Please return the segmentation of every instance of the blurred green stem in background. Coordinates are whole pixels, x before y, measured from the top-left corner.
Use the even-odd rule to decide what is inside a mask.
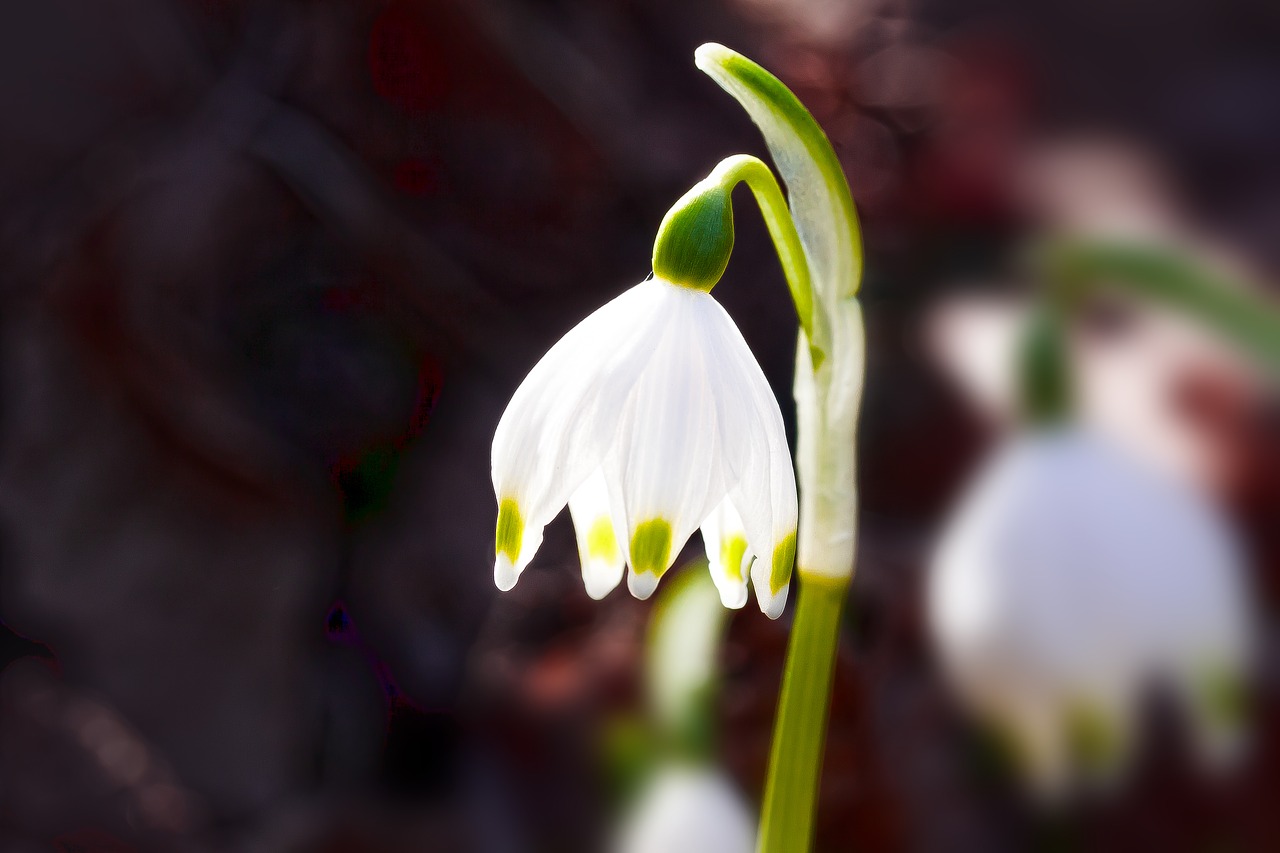
[[[1034,270],[1046,288],[1022,339],[1017,365],[1022,415],[1029,424],[1050,425],[1069,419],[1075,404],[1066,331],[1073,316],[1095,291],[1108,290],[1170,309],[1198,323],[1262,365],[1274,377],[1280,377],[1280,309],[1261,294],[1215,275],[1182,251],[1155,245],[1114,240],[1073,239],[1050,242],[1033,255]]]
[[[702,560],[682,569],[668,585],[662,587],[651,615],[645,643],[645,682],[650,716],[656,727],[662,749],[672,757],[702,763],[710,762],[714,749],[714,699],[719,683],[718,656],[727,626],[729,612],[721,604],[720,597]]]
[[[1065,336],[1066,316],[1053,302],[1046,300],[1037,305],[1020,342],[1017,370],[1020,411],[1024,423],[1044,427],[1052,426],[1069,420],[1074,410],[1074,388]]]
[[[1132,295],[1183,314],[1239,347],[1275,375],[1280,375],[1280,311],[1273,302],[1237,283],[1223,279],[1199,264],[1186,253],[1170,248],[1133,242],[1076,239],[1055,241],[1040,250],[1035,259],[1038,272],[1049,288],[1049,303],[1068,315],[1093,292],[1101,288]]]
[[[762,853],[803,853],[810,850],[841,614],[853,573],[856,536],[855,438],[865,367],[865,346],[862,313],[856,297],[862,270],[862,245],[853,201],[842,168],[822,129],[790,90],[759,65],[720,45],[706,44],[696,51],[696,65],[739,101],[762,132],[776,167],[788,189],[790,208],[779,204],[775,182],[747,178],[762,206],[801,320],[794,389],[798,418],[799,522],[797,553],[798,599],[783,678],[757,848]],[[792,232],[797,236],[806,264],[797,263]],[[800,269],[807,270],[808,281],[796,280]]]

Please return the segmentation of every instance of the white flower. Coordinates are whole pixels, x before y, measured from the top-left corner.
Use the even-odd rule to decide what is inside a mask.
[[[587,592],[598,599],[617,585],[627,563],[629,590],[639,598],[647,598],[695,529],[701,526],[716,583],[726,607],[740,607],[745,603],[748,566],[761,610],[776,619],[785,604],[794,557],[797,503],[794,475],[779,406],[736,325],[709,292],[651,278],[616,297],[573,328],[539,361],[515,393],[498,426],[493,443],[492,475],[499,506],[496,540],[495,582],[501,590],[511,589],[541,543],[543,527],[568,503],[576,530]]]
[[[1202,757],[1212,762],[1228,757],[1238,748],[1241,724],[1240,701],[1249,650],[1248,613],[1240,558],[1232,535],[1213,507],[1198,493],[1159,476],[1085,431],[1065,428],[1026,434],[1002,447],[977,478],[942,537],[929,577],[929,620],[945,666],[965,705],[993,722],[1010,738],[1015,753],[1042,794],[1061,795],[1077,780],[1107,781],[1123,766],[1137,730],[1139,706],[1150,686],[1160,686],[1178,698],[1194,724]]]
[[[706,767],[672,765],[661,769],[645,790],[623,824],[613,847],[616,853],[752,853],[755,848],[756,835],[753,817],[739,794],[721,773]]]

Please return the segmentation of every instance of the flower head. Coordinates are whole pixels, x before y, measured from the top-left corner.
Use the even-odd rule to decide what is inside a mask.
[[[1190,713],[1204,758],[1211,761],[1229,756],[1238,743],[1241,724],[1239,699],[1248,657],[1248,622],[1240,561],[1232,536],[1212,506],[1194,491],[1160,477],[1092,435],[1073,427],[1031,432],[1003,446],[983,470],[945,532],[931,568],[928,615],[948,673],[967,706],[1000,726],[1034,783],[1046,794],[1060,794],[1078,778],[1106,780],[1122,767],[1132,741],[1143,693],[1154,684],[1172,692]]]
[[[568,503],[577,535],[587,593],[601,598],[618,584],[627,565],[630,592],[647,599],[695,529],[700,526],[724,605],[739,608],[745,603],[748,568],[762,610],[776,619],[785,603],[794,555],[797,506],[795,480],[779,407],[763,374],[731,318],[704,287],[683,286],[655,276],[631,288],[590,315],[553,346],[519,386],[498,426],[493,443],[492,474],[499,505],[496,541],[495,582],[503,591],[512,587],[540,544],[544,527]]]

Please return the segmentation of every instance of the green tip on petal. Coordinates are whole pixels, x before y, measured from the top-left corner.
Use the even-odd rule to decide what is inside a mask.
[[[519,556],[523,539],[524,523],[517,502],[510,498],[504,498],[500,503],[496,531],[495,554],[506,556],[512,563],[516,562]]]
[[[742,560],[748,546],[747,541],[743,535],[736,534],[723,539],[720,545],[720,563],[722,570],[727,577],[734,581],[743,581],[743,571]]]
[[[670,523],[660,518],[655,518],[637,525],[633,533],[630,550],[631,566],[635,573],[648,573],[659,576],[668,568],[672,538],[672,529]]]
[[[701,181],[682,197],[668,212],[660,225],[653,252],[653,268],[655,276],[674,284],[709,292],[719,280],[727,267],[734,243],[734,229],[730,189]]]
[[[789,582],[794,565],[796,549],[796,533],[789,534],[776,545],[773,554],[769,582],[771,594],[776,596]]]
[[[587,550],[589,558],[611,562],[618,558],[618,545],[611,519],[606,516],[601,516],[592,523],[587,535]]]

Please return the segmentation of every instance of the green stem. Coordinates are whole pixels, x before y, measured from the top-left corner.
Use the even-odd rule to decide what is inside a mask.
[[[766,783],[758,848],[759,853],[801,853],[810,849],[836,653],[841,613],[850,581],[831,579],[801,573],[797,606],[788,649]]]
[[[807,336],[813,339],[814,305],[813,289],[808,262],[790,210],[772,170],[760,159],[750,155],[739,154],[723,159],[710,174],[707,180],[723,187],[732,187],[744,181],[753,193],[777,253],[801,324]]]

